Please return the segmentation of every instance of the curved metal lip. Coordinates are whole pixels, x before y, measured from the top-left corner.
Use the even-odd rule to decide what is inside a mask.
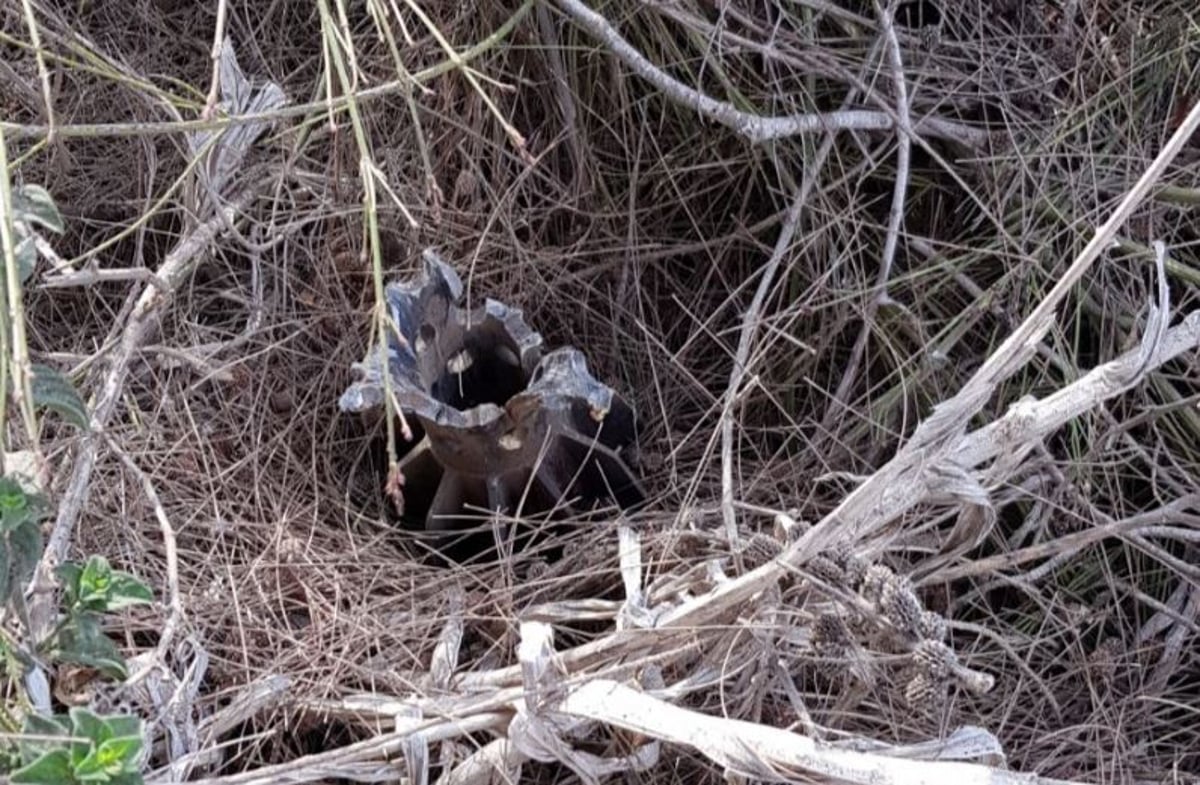
[[[572,496],[594,501],[608,499],[623,507],[635,506],[646,498],[640,482],[623,458],[635,438],[634,415],[629,405],[589,372],[584,354],[570,346],[544,352],[542,336],[526,324],[522,311],[490,298],[471,311],[459,306],[464,287],[457,273],[432,250],[424,251],[422,270],[413,280],[392,282],[384,290],[394,331],[382,353],[377,345],[353,368],[357,378],[338,400],[342,411],[366,411],[382,406],[384,397],[383,356],[397,407],[420,422],[426,437],[401,462],[402,472],[437,478],[427,528],[446,528],[431,519],[483,494],[490,508],[510,506],[514,499],[527,497],[530,486],[557,505]]]

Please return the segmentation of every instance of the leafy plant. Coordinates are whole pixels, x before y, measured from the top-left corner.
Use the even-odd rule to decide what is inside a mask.
[[[39,244],[45,243],[36,227],[40,226],[60,235],[64,230],[64,222],[53,198],[44,187],[33,184],[25,184],[13,190],[13,221],[15,233],[15,254],[21,282],[27,281],[35,267],[39,251]]]
[[[42,537],[40,523],[49,514],[49,506],[40,494],[28,493],[14,478],[0,476],[0,600],[23,610],[23,586],[31,577],[42,552]]]
[[[51,653],[55,659],[93,667],[107,675],[121,679],[127,675],[124,663],[114,643],[102,630],[101,615],[134,605],[151,602],[154,596],[149,587],[131,574],[113,569],[104,557],[94,555],[83,565],[68,562],[59,566],[57,573],[63,583],[65,615],[52,639]]]
[[[25,335],[22,289],[35,269],[40,254],[53,262],[60,261],[41,232],[63,233],[65,224],[52,196],[44,187],[28,184],[11,188],[5,139],[0,135],[0,348],[0,455],[7,460],[6,422],[10,397],[19,409],[33,453],[37,456],[40,431],[36,411],[51,410],[76,427],[89,428],[88,408],[68,378],[54,369],[31,362]],[[48,717],[33,713],[21,698],[0,706],[0,728],[9,735],[24,723],[20,742],[0,747],[0,772],[12,772],[8,782],[53,785],[80,783],[140,784],[139,761],[143,744],[141,719],[128,716],[101,717],[79,707],[67,714]],[[93,555],[85,564],[63,563],[56,572],[63,585],[63,612],[55,630],[42,640],[20,641],[0,629],[0,658],[4,666],[4,695],[10,695],[39,657],[89,666],[110,677],[125,678],[127,669],[115,645],[102,630],[102,614],[153,600],[151,589],[130,574],[113,569],[105,558]],[[41,525],[51,507],[40,494],[26,490],[14,477],[0,476],[0,608],[12,609],[30,630],[23,592],[43,554]]]
[[[40,364],[32,364],[30,368],[32,397],[35,407],[55,411],[68,422],[86,430],[89,424],[89,418],[86,407],[81,397],[69,379],[56,369]]]
[[[139,760],[143,745],[143,723],[139,718],[125,715],[102,717],[82,708],[71,708],[69,715],[58,715],[49,718],[33,715],[27,718],[20,747],[21,767],[10,775],[11,783],[32,783],[36,785],[71,785],[86,783],[106,783],[110,785],[140,785],[143,779],[139,771]]]
[[[6,355],[11,353],[11,362],[0,367],[5,395],[0,398],[0,409],[5,406],[8,394],[19,391],[18,402],[23,401],[22,410],[29,438],[36,442],[36,424],[33,413],[36,408],[55,410],[71,423],[86,429],[89,423],[86,408],[80,396],[68,379],[55,369],[28,362],[23,322],[23,313],[20,307],[22,286],[34,272],[39,254],[53,261],[60,261],[40,232],[45,229],[61,235],[66,226],[53,198],[45,188],[35,184],[26,184],[7,190],[7,172],[1,172],[4,182],[0,184],[0,195],[7,194],[9,210],[0,216],[4,231],[6,267],[10,259],[17,273],[15,277],[5,276],[5,286],[0,298],[7,319],[0,319],[0,346]],[[5,413],[0,410],[1,423]]]

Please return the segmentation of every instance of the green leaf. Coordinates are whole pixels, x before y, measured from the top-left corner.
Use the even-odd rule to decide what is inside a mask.
[[[77,738],[86,738],[97,744],[107,741],[113,737],[112,729],[104,719],[93,712],[83,707],[72,707],[69,711],[69,715],[72,725],[72,734]]]
[[[56,233],[63,233],[65,224],[53,198],[44,187],[34,184],[26,184],[14,190],[13,195],[14,219],[28,223],[37,223]]]
[[[142,739],[138,737],[111,738],[98,746],[74,768],[78,780],[96,780],[106,781],[118,775],[136,770],[137,758],[142,746]]]
[[[64,585],[65,602],[68,608],[86,611],[113,611],[134,605],[152,602],[154,598],[153,592],[147,585],[131,574],[123,571],[113,570],[106,558],[93,554],[83,566],[67,562],[58,567],[58,574]]]
[[[66,716],[46,717],[30,713],[25,719],[22,738],[19,743],[22,761],[27,765],[33,763],[49,751],[64,750],[71,733],[69,720]]]
[[[76,779],[81,782],[106,782],[113,776],[102,767],[97,757],[97,749],[93,748],[87,756],[73,765],[73,772]]]
[[[32,275],[35,270],[38,256],[35,240],[32,235],[27,235],[19,239],[14,250],[14,257],[16,261],[19,278],[21,283],[25,283]]]
[[[0,479],[0,531],[6,531],[14,529],[29,519],[34,512],[31,508],[29,496],[17,481],[7,476]]]
[[[75,562],[63,562],[56,569],[56,573],[62,584],[64,592],[64,605],[68,608],[76,607],[79,596],[79,582],[83,567]]]
[[[3,562],[2,576],[0,576],[0,598],[7,600],[14,591],[21,591],[25,582],[31,578],[42,553],[42,539],[41,528],[38,523],[28,520],[13,530],[0,534],[0,547],[3,551],[0,555],[0,562]]]
[[[113,738],[134,737],[140,740],[143,735],[143,722],[141,718],[133,715],[113,715],[104,717],[105,722],[109,725]]]
[[[14,772],[9,779],[11,783],[34,783],[38,785],[70,785],[77,782],[73,774],[67,749],[57,749],[44,754],[31,763]]]
[[[115,644],[103,633],[97,616],[85,611],[75,615],[57,635],[54,653],[59,661],[80,664],[96,668],[109,677],[123,680],[127,675],[126,666]]]
[[[113,571],[105,556],[93,555],[86,561],[79,579],[79,600],[81,605],[89,610],[103,611],[108,609],[108,602],[112,592],[112,581]]]
[[[69,738],[72,731],[72,724],[69,717],[62,715],[56,715],[49,717],[37,714],[30,714],[25,717],[24,733],[30,735]]]
[[[86,430],[89,423],[89,416],[84,402],[70,381],[62,374],[56,370],[44,365],[35,364],[31,366],[32,377],[31,384],[33,401],[36,406],[58,412],[65,420]]]
[[[113,611],[134,605],[153,602],[154,595],[150,587],[131,574],[121,571],[112,571],[111,588],[107,603],[107,609]]]

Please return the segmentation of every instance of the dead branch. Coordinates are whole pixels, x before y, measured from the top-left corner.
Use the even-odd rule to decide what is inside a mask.
[[[125,281],[147,282],[161,289],[166,289],[166,285],[160,281],[152,270],[141,268],[119,268],[101,269],[93,265],[81,271],[61,274],[46,278],[40,283],[39,288],[46,289],[64,288],[81,286],[86,287],[98,284]]]
[[[120,398],[133,356],[153,331],[159,310],[164,307],[209,246],[252,201],[256,192],[252,187],[241,193],[212,218],[198,226],[169,253],[154,278],[166,288],[147,282],[129,315],[116,353],[103,380],[91,414],[88,433],[83,438],[47,544],[36,571],[30,606],[30,617],[35,639],[43,639],[53,627],[56,613],[56,594],[53,574],[56,567],[65,558],[76,522],[87,499],[90,481],[103,431],[112,415]]]
[[[1033,775],[1012,772],[980,764],[948,760],[911,759],[836,747],[817,742],[799,734],[741,720],[711,716],[679,707],[614,681],[595,680],[570,691],[557,707],[562,713],[601,722],[697,750],[727,770],[758,781],[804,782],[816,775],[843,782],[876,783],[883,785],[922,785],[929,782],[955,782],[964,785],[1047,785],[1067,782]]]
[[[106,438],[106,443],[109,448],[136,478],[152,507],[163,538],[166,560],[168,618],[162,629],[157,646],[158,661],[163,661],[179,626],[186,616],[181,596],[179,582],[178,551],[174,529],[151,479],[125,451],[111,439]]]
[[[606,19],[579,0],[558,0],[558,5],[578,24],[598,39],[615,55],[636,73],[659,89],[668,100],[697,111],[701,115],[734,131],[754,144],[809,133],[849,130],[892,130],[897,124],[887,112],[846,109],[824,114],[800,114],[785,116],[760,116],[741,111],[729,104],[718,101],[676,80],[651,62],[626,40]],[[974,149],[984,149],[992,138],[991,133],[942,118],[924,117],[913,125],[914,132],[921,135],[953,141]]]
[[[836,417],[848,399],[857,377],[857,373],[871,335],[880,306],[888,299],[887,288],[894,262],[903,220],[909,177],[913,133],[909,105],[908,92],[900,46],[895,30],[892,9],[876,0],[875,5],[884,40],[895,93],[897,123],[898,125],[896,163],[897,169],[885,241],[873,293],[867,303],[861,326],[841,379],[832,398],[828,412],[822,424],[824,430],[830,430]]]

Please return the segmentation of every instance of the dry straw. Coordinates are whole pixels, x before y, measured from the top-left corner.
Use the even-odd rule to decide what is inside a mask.
[[[907,4],[808,1],[757,6],[528,0],[510,7],[404,2],[70,4],[59,9],[31,0],[3,10],[0,110],[11,179],[45,184],[71,228],[25,297],[31,355],[69,371],[90,397],[91,431],[78,439],[42,424],[58,510],[30,607],[35,629],[54,626],[53,566],[65,557],[97,551],[160,586],[160,606],[112,627],[134,674],[120,686],[61,669],[30,674],[55,696],[150,716],[149,782],[508,781],[612,780],[918,782],[1142,782],[1200,768],[1195,756],[1196,546],[1198,271],[1193,207],[1200,187],[1198,38],[1191,9],[1168,2],[1065,9],[983,0],[973,8]],[[419,533],[400,531],[384,487],[404,425],[375,426],[334,414],[351,366],[388,327],[376,303],[383,283],[431,245],[459,268],[473,297],[494,296],[519,307],[554,343],[580,346],[599,376],[635,399],[642,424],[641,467],[654,496],[646,511],[567,521],[532,551],[510,552],[511,512],[478,515],[504,559],[444,567]]]

